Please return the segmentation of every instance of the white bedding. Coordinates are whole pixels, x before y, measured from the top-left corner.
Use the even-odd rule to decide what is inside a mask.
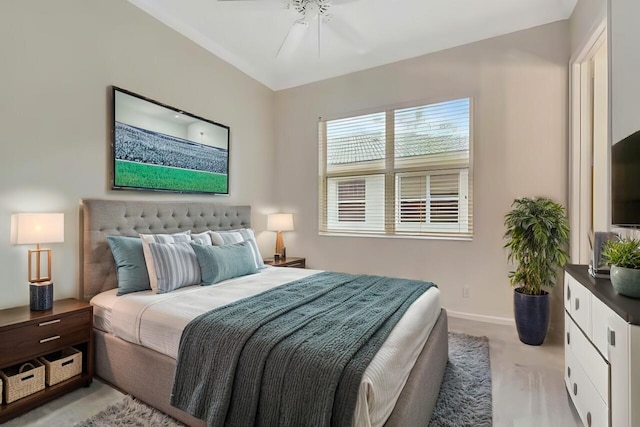
[[[210,286],[191,286],[164,294],[157,294],[147,291],[116,296],[117,288],[94,296],[91,302],[94,306],[94,326],[128,341],[157,351],[173,358],[177,357],[180,338],[184,328],[192,319],[205,312],[243,298],[260,293],[277,286],[315,274],[319,270],[274,267],[264,269],[260,273],[229,280]],[[381,426],[388,419],[415,363],[440,313],[440,292],[434,286],[415,301],[395,327],[364,373],[360,387],[353,426]]]

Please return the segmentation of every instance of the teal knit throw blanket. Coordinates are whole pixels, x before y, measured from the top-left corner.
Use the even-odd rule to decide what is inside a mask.
[[[264,292],[203,314],[188,324],[181,338],[171,401],[172,405],[206,421],[208,426],[351,426],[361,379],[366,368],[400,318],[417,298],[434,285],[426,282],[384,277],[323,272]]]

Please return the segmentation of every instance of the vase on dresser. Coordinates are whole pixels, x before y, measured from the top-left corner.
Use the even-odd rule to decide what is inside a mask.
[[[633,298],[640,298],[640,269],[620,267],[612,265],[610,271],[610,279],[613,287],[617,293]]]

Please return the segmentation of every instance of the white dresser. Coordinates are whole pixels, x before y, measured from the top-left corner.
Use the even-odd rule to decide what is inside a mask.
[[[609,281],[604,279],[593,279],[588,275],[587,266],[569,265],[565,267],[564,288],[565,328],[565,381],[568,392],[585,426],[640,427],[640,301],[618,295],[613,289]]]

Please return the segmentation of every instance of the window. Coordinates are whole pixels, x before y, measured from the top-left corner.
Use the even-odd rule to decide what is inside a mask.
[[[470,239],[472,235],[470,105],[470,98],[388,111],[331,120],[321,120],[319,124],[320,156],[320,233],[360,233],[386,235],[414,235],[465,238]]]
[[[366,180],[361,178],[353,180],[345,180],[337,183],[337,196],[338,222],[365,222],[366,192]]]

